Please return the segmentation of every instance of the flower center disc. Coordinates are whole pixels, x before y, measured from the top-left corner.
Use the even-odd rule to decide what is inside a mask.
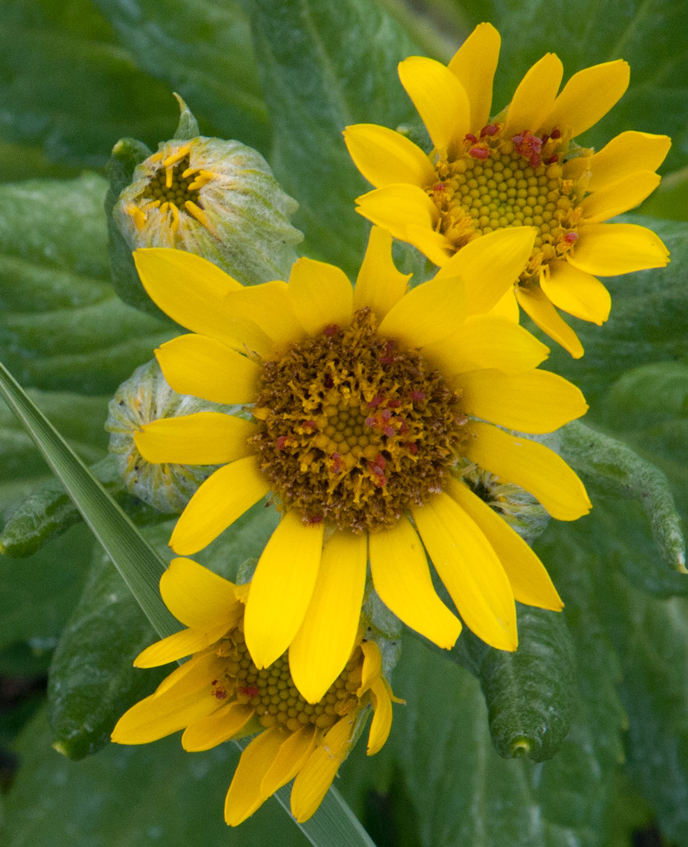
[[[188,154],[168,168],[161,167],[154,176],[150,178],[143,200],[151,202],[158,201],[162,203],[168,202],[182,209],[188,200],[200,206],[199,188],[191,189],[190,187],[197,178],[196,170],[184,176],[185,172],[190,168],[189,156]]]
[[[576,206],[577,191],[573,181],[564,179],[560,162],[562,140],[557,130],[541,138],[526,131],[505,139],[502,125],[497,124],[484,127],[480,137],[466,136],[464,153],[454,160],[442,155],[435,166],[439,180],[427,190],[440,212],[440,230],[458,249],[481,235],[509,226],[534,226],[539,230],[529,264],[520,278],[523,283],[538,276],[541,266],[553,259],[562,258],[578,239],[576,228],[582,213]]]
[[[462,429],[467,420],[459,407],[460,393],[451,389],[440,374],[416,352],[404,350],[376,333],[377,321],[369,308],[356,313],[349,327],[327,326],[321,335],[290,346],[286,352],[263,363],[261,387],[254,412],[265,426],[251,441],[261,457],[261,468],[285,507],[298,509],[306,523],[328,520],[341,529],[376,531],[394,525],[406,508],[424,503],[430,494],[442,491],[442,478],[466,435]]]

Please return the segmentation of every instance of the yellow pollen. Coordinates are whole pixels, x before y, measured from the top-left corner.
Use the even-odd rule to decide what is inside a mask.
[[[563,258],[578,240],[577,228],[581,215],[578,205],[585,192],[587,175],[576,183],[563,178],[563,163],[567,146],[556,129],[551,136],[538,137],[527,131],[517,133],[511,138],[503,138],[503,124],[493,124],[484,128],[480,137],[466,136],[463,154],[450,160],[445,153],[440,155],[435,165],[438,181],[425,189],[441,213],[437,228],[449,239],[457,250],[481,235],[507,227],[534,226],[538,232],[529,264],[521,276],[521,284],[537,278],[550,260]]]
[[[214,176],[209,172],[189,167],[189,147],[184,147],[163,161],[162,166],[150,179],[142,200],[144,210],[158,206],[163,214],[171,213],[171,226],[175,231],[179,225],[179,210],[184,209],[206,226],[207,219],[202,207],[202,202],[199,191]]]
[[[261,468],[285,509],[297,508],[306,523],[324,520],[354,531],[375,531],[394,525],[407,508],[424,503],[431,494],[441,491],[445,475],[464,439],[465,417],[460,408],[460,396],[416,351],[406,351],[376,333],[377,321],[369,308],[357,312],[348,328],[326,327],[321,335],[296,344],[263,364],[262,383],[253,415],[262,423],[259,433],[250,440],[260,456]]]

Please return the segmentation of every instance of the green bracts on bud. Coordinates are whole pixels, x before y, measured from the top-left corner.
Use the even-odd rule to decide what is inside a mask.
[[[109,405],[109,414],[104,428],[110,433],[109,451],[117,457],[120,475],[125,489],[163,514],[180,514],[199,486],[216,468],[212,466],[191,466],[165,463],[153,464],[143,459],[134,442],[134,435],[143,425],[162,418],[179,417],[204,411],[217,410],[218,406],[196,398],[174,392],[166,381],[155,359],[138,368],[118,389]]]
[[[287,277],[296,256],[294,247],[304,236],[288,222],[299,205],[281,189],[264,158],[256,151],[237,141],[188,135],[195,125],[194,117],[179,97],[181,116],[176,138],[159,145],[158,151],[138,163],[112,212],[113,218],[130,250],[155,247],[175,248],[194,253],[216,264],[243,285],[251,285]]]
[[[664,562],[675,571],[686,574],[686,545],[668,480],[662,471],[636,454],[630,447],[611,437],[591,429],[575,421],[559,431],[561,453],[571,467],[579,474],[590,490],[604,496],[620,497],[639,501],[650,521],[654,542]]]

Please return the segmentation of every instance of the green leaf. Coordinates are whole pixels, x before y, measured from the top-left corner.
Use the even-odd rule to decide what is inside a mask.
[[[688,63],[684,35],[688,22],[685,4],[679,0],[646,0],[640,4],[630,0],[584,0],[574,4],[561,0],[532,0],[517,4],[507,0],[465,0],[453,7],[456,22],[466,35],[466,29],[488,19],[498,28],[503,39],[493,112],[497,112],[510,102],[517,84],[529,68],[547,52],[554,52],[561,58],[565,69],[565,80],[585,67],[622,58],[631,65],[631,82],[628,90],[622,99],[600,123],[582,136],[583,142],[599,148],[617,133],[630,129],[673,136],[673,147],[667,162],[668,169],[676,169],[688,163],[688,129],[683,117],[688,109]]]
[[[107,182],[97,175],[85,175],[67,182],[35,181],[0,186],[0,359],[10,367],[23,384],[48,389],[94,394],[112,393],[136,366],[150,357],[152,349],[170,337],[170,327],[123,304],[113,291],[110,278],[105,217],[102,206]]]
[[[202,123],[203,134],[239,140],[264,152],[268,149],[270,134],[267,112],[258,81],[247,18],[239,3],[232,0],[210,3],[199,0],[187,0],[182,4],[169,0],[96,0],[95,4],[116,30],[122,42],[133,55],[141,69],[166,82],[183,96]],[[169,131],[157,140],[172,138]]]
[[[394,127],[413,117],[414,111],[399,82],[396,69],[399,61],[416,50],[399,25],[377,6],[367,0],[342,0],[334,4],[303,0],[258,0],[250,5],[252,29],[260,76],[275,132],[271,165],[283,188],[301,204],[293,223],[307,234],[302,250],[307,255],[340,265],[347,273],[356,274],[364,253],[367,224],[354,212],[354,198],[369,188],[356,169],[345,148],[341,132],[349,124],[372,121]]]
[[[78,167],[98,167],[104,165],[113,143],[122,136],[135,136],[154,146],[162,138],[168,137],[175,124],[176,106],[167,86],[138,70],[131,54],[120,46],[110,25],[88,0],[7,0],[0,5],[0,77],[4,81],[0,93],[0,130],[5,141],[18,144],[41,145],[48,160]]]
[[[688,166],[666,175],[657,189],[640,208],[642,214],[660,218],[684,221],[688,220]]]
[[[81,593],[92,552],[92,537],[83,527],[74,529],[33,556],[21,561],[0,557],[0,648],[25,641],[36,650],[52,650]]]
[[[186,753],[176,737],[139,747],[129,747],[112,744],[98,754],[78,763],[71,762],[50,748],[51,736],[44,717],[40,716],[26,730],[17,747],[23,763],[12,789],[7,796],[4,824],[0,830],[3,844],[9,847],[66,847],[109,847],[160,843],[170,847],[189,847],[196,844],[223,845],[230,847],[261,847],[277,840],[281,847],[304,847],[309,842],[294,826],[288,825],[283,813],[276,804],[268,803],[238,829],[228,829],[223,819],[224,798],[238,757],[235,745],[225,744],[205,753]]]
[[[612,296],[611,315],[607,323],[600,327],[567,316],[567,320],[575,329],[585,347],[585,356],[579,360],[573,360],[567,352],[550,342],[552,351],[546,367],[571,379],[581,387],[594,410],[612,384],[627,371],[648,363],[671,360],[688,360],[688,337],[684,318],[688,311],[688,287],[685,280],[685,270],[688,265],[688,224],[643,217],[638,215],[627,215],[619,220],[649,227],[659,235],[671,252],[671,263],[665,268],[645,271],[603,279]]]
[[[133,667],[134,658],[155,640],[155,634],[149,622],[109,558],[98,548],[84,591],[61,636],[50,670],[48,696],[48,713],[53,747],[70,758],[77,759],[96,752],[109,742],[110,734],[120,716],[136,702],[151,694],[170,669],[158,669],[148,674]]]

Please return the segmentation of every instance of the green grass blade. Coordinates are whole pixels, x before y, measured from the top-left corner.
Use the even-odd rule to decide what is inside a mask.
[[[52,470],[62,483],[89,526],[108,554],[159,635],[164,637],[179,630],[180,626],[164,605],[159,593],[159,579],[165,568],[164,562],[141,535],[125,513],[109,496],[98,481],[0,362],[0,394],[26,428]],[[314,847],[376,847],[341,795],[332,787],[314,816],[304,824],[296,824]],[[289,815],[289,788],[283,788],[274,795]],[[246,743],[238,743],[242,750]]]
[[[4,366],[0,362],[0,393],[13,411],[24,425],[52,470],[62,483],[87,523],[110,557],[145,613],[160,636],[164,637],[180,630],[180,625],[167,609],[159,595],[159,580],[166,566],[155,551],[145,540],[122,509],[113,501],[89,470],[18,384]]]

